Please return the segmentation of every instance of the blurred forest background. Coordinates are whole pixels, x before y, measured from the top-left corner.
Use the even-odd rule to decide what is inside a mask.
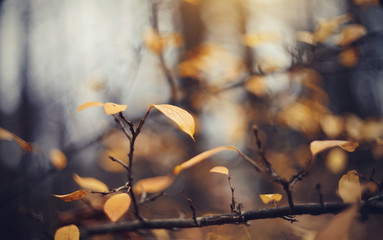
[[[170,0],[128,0],[101,1],[1,0],[0,5],[0,126],[34,145],[36,150],[31,153],[23,153],[15,142],[0,141],[0,227],[3,239],[46,239],[58,226],[73,223],[85,226],[109,221],[102,215],[77,216],[88,207],[84,202],[67,204],[53,198],[51,194],[65,194],[79,189],[73,178],[73,172],[82,177],[94,177],[103,181],[112,189],[126,182],[124,169],[107,158],[111,155],[123,161],[127,160],[128,142],[111,117],[106,116],[101,109],[90,109],[73,114],[79,105],[89,101],[112,102],[127,105],[126,115],[130,121],[141,120],[151,104],[168,103],[182,107],[192,113],[197,122],[195,143],[160,114],[151,113],[137,141],[134,168],[134,180],[168,174],[174,166],[203,151],[223,145],[234,145],[256,159],[257,155],[253,126],[257,126],[268,157],[280,175],[289,178],[311,157],[308,147],[312,140],[334,139],[357,140],[361,144],[355,153],[347,154],[337,148],[320,155],[307,176],[294,190],[295,203],[318,202],[316,186],[319,182],[325,201],[340,201],[336,191],[339,177],[352,168],[368,178],[375,169],[375,177],[380,181],[383,176],[383,12],[381,2],[372,0]],[[208,169],[215,165],[224,165],[230,169],[237,199],[247,210],[265,207],[257,195],[264,193],[282,193],[281,189],[256,171],[234,153],[222,153],[182,173],[162,197],[142,208],[144,217],[161,218],[190,216],[189,206],[181,194],[182,190],[192,199],[198,215],[230,212],[231,191],[224,177],[208,173]],[[189,229],[166,233],[173,239],[306,239],[325,225],[332,215],[296,217],[300,222],[292,224],[282,219],[253,221],[250,226],[223,226]],[[367,222],[356,222],[349,239],[381,239],[383,232],[381,225],[382,217],[371,215]],[[61,149],[69,159],[65,170],[56,170],[49,161],[49,151],[54,148]],[[155,234],[150,230],[118,236],[103,236],[107,239],[155,239]],[[284,196],[280,205],[288,203]],[[128,214],[125,219],[135,218]]]

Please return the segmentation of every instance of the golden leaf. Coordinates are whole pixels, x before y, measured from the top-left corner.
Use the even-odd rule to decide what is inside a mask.
[[[192,5],[197,5],[201,4],[201,0],[183,0],[183,1],[188,3]]]
[[[341,34],[341,38],[339,42],[338,43],[339,46],[345,46],[350,44],[351,43],[364,36],[367,34],[367,31],[365,27],[361,25],[357,24],[352,24],[345,26],[342,30]]]
[[[151,231],[152,233],[155,237],[155,239],[162,240],[171,240],[169,233],[169,230],[163,229],[152,229]]]
[[[76,240],[80,239],[80,234],[79,230],[77,226],[72,224],[73,225],[70,225],[64,226],[56,230],[54,237],[54,240]]]
[[[0,141],[1,139],[10,141],[15,140],[18,144],[24,151],[31,152],[33,151],[33,146],[22,139],[14,134],[10,132],[9,131],[2,128],[0,128]]]
[[[272,42],[281,41],[281,39],[280,35],[274,32],[263,32],[259,33],[245,34],[244,38],[243,40],[245,45],[251,47],[255,47],[261,44],[266,43]]]
[[[80,105],[74,113],[84,110],[91,107],[101,106],[105,105],[103,103],[96,101],[89,101],[91,102],[87,102]]]
[[[316,28],[314,32],[314,38],[315,42],[320,42],[322,43],[326,41],[330,35],[335,34],[338,29],[340,25],[351,20],[351,17],[347,14],[339,16],[329,19],[319,20]]]
[[[341,134],[343,130],[344,126],[343,119],[340,117],[328,114],[323,116],[320,119],[320,125],[323,131],[328,137],[332,138],[337,136]]]
[[[126,110],[127,106],[128,105],[120,105],[113,103],[105,103],[104,106],[104,110],[105,114],[109,115],[118,113],[123,111]]]
[[[337,174],[343,171],[345,168],[347,164],[347,159],[348,161],[347,155],[345,152],[338,148],[330,150],[330,151],[327,156],[326,161],[326,166],[332,173]]]
[[[221,151],[226,150],[233,150],[238,152],[239,154],[240,152],[237,148],[230,146],[221,146],[201,153],[190,159],[175,167],[174,166],[173,173],[174,175],[178,175],[180,172],[193,166],[197,164],[215,154]]]
[[[217,166],[212,168],[208,171],[214,173],[219,173],[227,175],[229,175],[229,171],[226,167],[222,166]]]
[[[58,198],[62,200],[62,201],[69,202],[81,199],[85,197],[85,195],[90,191],[82,190],[77,190],[79,191],[75,191],[75,192],[63,195],[58,195],[52,194],[53,196]]]
[[[354,67],[358,62],[358,51],[354,48],[349,48],[343,51],[339,54],[339,59],[343,66],[348,67]]]
[[[361,187],[358,174],[355,170],[351,170],[344,174],[339,181],[338,186],[338,191],[339,195],[345,203],[352,203],[360,201],[361,197],[362,188]]]
[[[160,36],[157,31],[153,29],[149,29],[144,33],[143,40],[147,48],[157,54],[161,54],[163,50],[163,41],[162,41]]]
[[[182,35],[178,33],[172,33],[161,37],[161,42],[162,40],[163,47],[170,45],[173,45],[175,47],[180,47],[184,44],[184,40]]]
[[[180,129],[189,135],[193,140],[194,142],[194,138],[193,135],[195,131],[195,124],[194,119],[191,114],[181,108],[172,105],[166,104],[163,104],[159,105],[151,105],[156,108],[160,111],[167,117],[178,125]]]
[[[278,193],[274,194],[260,194],[259,196],[264,204],[266,204],[270,202],[278,202],[282,199],[282,195]]]
[[[65,155],[61,150],[57,149],[51,149],[49,154],[49,158],[51,163],[55,169],[60,170],[64,169],[66,167],[67,163],[67,159]]]
[[[306,31],[300,31],[296,32],[296,37],[298,41],[306,43],[312,45],[316,45],[316,43],[313,33]]]
[[[137,182],[134,186],[133,189],[136,194],[140,194],[144,192],[147,193],[153,193],[160,192],[171,186],[174,181],[174,175],[170,174],[166,176],[160,176],[142,179]]]
[[[267,85],[265,80],[263,76],[253,76],[255,77],[251,77],[245,84],[245,89],[247,90],[253,94],[259,97],[263,97],[267,95],[268,93],[269,88]]]
[[[350,231],[351,227],[352,224],[356,216],[358,211],[358,205],[354,205],[352,206],[333,217],[329,223],[316,235],[315,240],[333,240],[346,239],[346,238]]]
[[[85,189],[86,189],[99,192],[105,192],[109,191],[109,189],[106,184],[99,180],[94,178],[90,177],[83,178],[76,174],[73,174],[73,178],[76,183],[81,187]]]
[[[131,200],[130,196],[126,193],[121,193],[113,196],[106,201],[104,207],[104,211],[112,222],[116,222],[119,218],[121,218],[124,213],[128,210],[131,202]]]
[[[332,148],[338,146],[347,151],[351,152],[355,150],[358,146],[359,145],[358,142],[349,141],[339,140],[325,140],[321,141],[319,140],[315,140],[310,143],[310,149],[313,157],[317,155],[319,153],[327,149]]]

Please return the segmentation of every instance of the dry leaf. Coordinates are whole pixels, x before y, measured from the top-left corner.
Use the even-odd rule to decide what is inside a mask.
[[[226,174],[224,175],[229,175],[229,171],[226,167],[222,166],[217,166],[212,168],[208,171],[210,172],[217,173]]]
[[[353,222],[356,216],[358,211],[358,205],[354,205],[352,206],[333,217],[329,223],[316,235],[315,240],[338,240],[345,239],[349,233]]]
[[[104,207],[104,211],[112,222],[116,222],[129,208],[131,201],[131,200],[130,196],[126,193],[122,193],[114,195],[106,201]]]
[[[155,239],[160,240],[171,240],[169,233],[169,230],[163,229],[152,229],[151,231],[152,233],[155,237]]]
[[[215,154],[221,151],[226,150],[233,150],[238,152],[239,154],[240,152],[237,148],[230,146],[221,146],[201,153],[194,157],[186,161],[181,164],[174,167],[173,172],[174,175],[178,175],[180,172],[193,166],[197,164]]]
[[[264,204],[266,204],[270,202],[278,202],[282,199],[282,195],[278,193],[274,194],[260,194],[259,196]]]
[[[0,129],[0,141],[1,139],[10,141],[15,140],[22,149],[27,152],[32,152],[33,150],[33,149],[32,145],[28,143],[19,137],[5,129],[1,128]]]
[[[259,97],[263,97],[267,95],[269,90],[269,88],[266,83],[264,76],[253,76],[255,77],[251,77],[245,84],[245,89],[252,93],[253,94]]]
[[[147,193],[153,193],[160,192],[171,186],[174,181],[175,176],[171,174],[166,176],[161,176],[143,179],[139,180],[134,186],[133,189],[136,194],[140,194],[144,192]]]
[[[161,38],[157,31],[153,29],[149,29],[144,33],[143,40],[147,48],[157,54],[161,54],[163,50],[163,41],[161,41]]]
[[[274,32],[263,32],[259,33],[245,34],[243,40],[245,45],[251,47],[255,47],[264,43],[268,43],[272,42],[281,41],[281,39],[280,35]]]
[[[320,118],[320,125],[323,131],[328,137],[333,138],[341,134],[344,128],[343,125],[344,127],[343,119],[340,117],[328,114],[329,115],[325,115]]]
[[[342,29],[341,36],[342,37],[341,39],[338,43],[339,46],[343,46],[348,45],[351,43],[364,36],[367,34],[367,31],[365,27],[361,25],[357,24],[351,24],[346,26]]]
[[[58,198],[62,200],[62,201],[69,202],[81,199],[85,197],[85,195],[90,191],[84,190],[77,190],[79,191],[75,191],[75,192],[63,195],[58,195],[52,194],[53,196]]]
[[[197,5],[201,4],[201,0],[183,0],[183,1],[188,3],[192,5]]]
[[[107,185],[101,181],[97,179],[91,177],[83,178],[76,174],[73,174],[73,178],[78,185],[83,188],[86,189],[98,192],[105,192],[109,191],[109,189]]]
[[[300,31],[296,32],[296,37],[298,41],[306,43],[312,45],[316,45],[316,43],[313,33],[306,31]]]
[[[105,105],[103,103],[96,101],[89,101],[91,102],[87,102],[80,105],[74,113],[78,112],[91,107],[101,106]]]
[[[326,41],[330,35],[336,33],[340,25],[351,20],[351,17],[347,14],[339,16],[329,19],[319,20],[316,28],[314,32],[314,38],[315,42],[320,42],[322,43]]]
[[[65,155],[61,150],[57,149],[51,149],[49,154],[49,158],[51,163],[55,169],[60,170],[64,169],[66,167],[67,163],[67,159]]]
[[[330,150],[326,158],[326,166],[332,173],[337,174],[343,171],[345,168],[346,167],[348,158],[346,153],[342,150],[338,148]]]
[[[310,149],[313,157],[314,157],[319,153],[327,149],[332,148],[338,146],[347,151],[352,152],[359,146],[358,142],[351,141],[337,140],[325,140],[321,141],[319,140],[315,140],[310,143]]]
[[[370,6],[371,5],[380,6],[379,0],[354,0],[353,3],[354,1],[355,5],[366,7]]]
[[[105,103],[104,106],[104,110],[105,114],[109,115],[114,114],[116,114],[125,110],[126,110],[127,106],[128,105],[120,105],[113,103]]]
[[[338,192],[344,203],[350,203],[359,202],[361,199],[361,194],[362,190],[359,179],[358,173],[354,170],[351,170],[344,174],[339,181],[338,186]]]
[[[160,111],[167,117],[173,121],[178,125],[180,129],[189,135],[193,140],[194,142],[194,138],[193,135],[195,131],[195,124],[194,119],[191,114],[181,108],[172,105],[166,104],[163,104],[159,105],[151,105],[156,108]]]
[[[76,240],[80,239],[80,234],[79,230],[77,226],[72,224],[73,225],[70,225],[64,226],[56,230],[54,237],[54,240]]]
[[[354,67],[358,62],[358,51],[354,48],[349,48],[343,51],[339,54],[339,60],[342,64],[343,66],[348,67]]]

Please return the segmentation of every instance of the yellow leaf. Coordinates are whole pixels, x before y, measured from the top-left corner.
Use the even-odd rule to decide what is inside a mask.
[[[255,77],[251,77],[247,82],[246,80],[245,86],[246,90],[259,97],[263,97],[267,95],[268,93],[269,88],[266,83],[265,78],[262,76],[253,76]]]
[[[105,102],[104,107],[105,114],[109,115],[118,113],[124,111],[127,107],[127,105],[120,105],[113,103],[106,103]]]
[[[166,104],[162,104],[160,105],[152,105],[160,111],[167,117],[173,121],[178,125],[180,129],[189,135],[193,140],[194,142],[194,138],[193,135],[195,131],[195,124],[194,119],[191,114],[181,108],[171,105]]]
[[[297,32],[296,33],[296,37],[298,41],[306,43],[312,45],[316,45],[316,42],[314,36],[311,32],[305,31],[299,31]]]
[[[155,237],[155,239],[162,240],[171,240],[168,230],[164,229],[152,229],[151,231],[152,233]]]
[[[217,166],[212,168],[208,171],[210,172],[217,173],[226,174],[224,175],[229,175],[229,171],[226,167],[222,166]]]
[[[244,36],[244,40],[243,40],[246,46],[253,47],[255,47],[261,44],[266,43],[278,41],[282,40],[281,39],[280,35],[274,32],[260,32],[262,33],[257,33],[247,34]]]
[[[201,0],[183,0],[183,1],[188,3],[192,5],[197,5],[201,4]]]
[[[14,134],[2,128],[0,128],[0,141],[1,139],[10,141],[15,140],[18,144],[24,151],[31,152],[33,151],[33,149],[32,145],[26,142],[22,139]]]
[[[163,50],[163,41],[161,41],[161,38],[157,31],[153,29],[150,29],[144,33],[143,40],[148,49],[152,51],[157,54],[161,54]]]
[[[79,191],[75,191],[75,192],[63,195],[58,195],[52,194],[53,196],[58,198],[62,200],[62,201],[69,202],[81,199],[85,197],[85,195],[90,191],[82,190],[77,190]]]
[[[335,240],[346,239],[346,238],[350,231],[353,222],[356,216],[358,211],[358,205],[354,205],[352,206],[333,217],[329,223],[316,235],[315,240]]]
[[[310,145],[310,149],[313,157],[317,155],[319,153],[327,149],[332,148],[338,146],[347,151],[352,152],[358,147],[358,142],[349,141],[339,140],[324,140],[322,141],[318,140],[314,140],[316,141],[312,141]]]
[[[337,32],[338,29],[340,25],[351,20],[351,17],[347,14],[339,16],[329,19],[319,20],[316,28],[314,32],[314,38],[315,42],[321,42],[321,43],[325,42],[328,38],[328,37]]]
[[[126,193],[121,193],[113,196],[106,201],[104,207],[104,211],[112,222],[116,222],[129,208],[131,201],[131,200],[130,196]]]
[[[358,174],[355,170],[351,170],[344,174],[339,181],[338,186],[338,192],[344,203],[352,203],[360,201],[361,197],[362,188],[361,187]]]
[[[109,189],[106,184],[97,179],[91,177],[83,178],[76,174],[73,174],[73,178],[78,185],[83,188],[86,189],[99,192],[105,192],[109,191]]]
[[[326,166],[332,173],[337,174],[343,171],[345,168],[347,164],[347,159],[348,161],[347,155],[345,152],[338,148],[330,150],[330,151],[327,156],[326,161]]]
[[[264,204],[266,204],[273,201],[274,202],[278,202],[282,199],[282,195],[278,193],[274,194],[260,194],[259,196]]]
[[[323,131],[328,137],[332,138],[337,136],[341,134],[344,128],[344,126],[343,119],[340,117],[328,114],[323,116],[320,119],[320,125]]]
[[[170,186],[174,181],[174,175],[170,174],[166,176],[161,176],[143,179],[139,180],[134,186],[133,189],[136,194],[140,194],[144,192],[147,193],[153,193],[160,192],[164,190]]]
[[[73,225],[70,225],[64,226],[56,230],[54,237],[54,240],[76,240],[80,239],[80,234],[79,230],[77,226],[72,224]]]
[[[57,149],[51,149],[49,154],[49,158],[51,163],[55,169],[60,170],[64,169],[66,167],[67,163],[67,159],[65,155],[61,150]]]
[[[226,150],[233,150],[238,152],[239,154],[240,152],[240,151],[234,147],[230,146],[221,146],[201,153],[194,157],[186,161],[181,164],[176,166],[173,170],[173,174],[176,175],[177,175],[182,171],[191,167],[197,164],[215,154],[221,151]]]
[[[345,46],[350,44],[351,43],[364,36],[367,34],[367,31],[365,27],[361,25],[357,24],[352,24],[345,26],[342,30],[341,34],[341,38],[339,42],[338,43],[339,46]]]
[[[343,51],[339,54],[339,59],[343,66],[348,67],[354,67],[358,62],[358,51],[354,48],[349,48]]]
[[[96,101],[89,101],[91,102],[87,102],[80,105],[74,113],[78,112],[91,107],[101,106],[105,105],[103,103]]]

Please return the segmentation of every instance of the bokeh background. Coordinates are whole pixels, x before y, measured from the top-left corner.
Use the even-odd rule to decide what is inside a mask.
[[[352,168],[368,178],[374,170],[375,178],[380,181],[383,176],[383,68],[383,9],[380,1],[312,0],[191,0],[99,1],[1,0],[0,5],[0,126],[34,145],[35,151],[25,154],[14,141],[0,140],[0,226],[4,239],[43,239],[51,237],[58,226],[74,223],[81,227],[108,222],[107,218],[95,207],[85,203],[62,203],[50,194],[64,194],[80,189],[73,179],[73,173],[102,180],[112,189],[126,182],[124,169],[109,160],[110,155],[127,162],[128,142],[112,118],[96,107],[73,114],[80,104],[90,101],[111,102],[127,105],[126,115],[129,120],[137,121],[143,117],[151,104],[170,103],[188,110],[197,120],[195,143],[155,110],[150,114],[137,141],[134,168],[134,180],[168,174],[174,166],[205,150],[224,145],[234,145],[254,158],[259,157],[252,128],[257,126],[268,158],[280,175],[287,178],[301,168],[310,156],[308,145],[312,140],[335,139],[359,141],[361,146],[356,152],[348,154],[338,148],[321,154],[311,168],[309,175],[294,188],[294,199],[298,203],[319,201],[315,185],[320,184],[325,201],[341,201],[336,192],[339,177]],[[207,172],[212,166],[223,165],[229,168],[237,199],[246,210],[266,207],[257,196],[263,193],[283,193],[281,188],[256,171],[234,153],[221,153],[181,174],[165,194],[154,202],[140,207],[146,217],[159,218],[191,216],[188,204],[181,194],[182,190],[192,199],[198,215],[230,212],[231,192],[225,177]],[[250,239],[309,239],[331,219],[331,215],[317,216],[300,216],[295,224],[279,219],[252,222],[250,226],[223,226],[175,231],[145,231],[123,235],[105,235],[104,239],[162,239]],[[383,233],[379,225],[382,217],[371,215],[368,221],[356,222],[349,239],[380,239]],[[55,170],[49,159],[50,149],[61,149],[69,160],[64,170]],[[131,212],[124,218],[133,219]],[[285,195],[280,205],[286,204]]]

